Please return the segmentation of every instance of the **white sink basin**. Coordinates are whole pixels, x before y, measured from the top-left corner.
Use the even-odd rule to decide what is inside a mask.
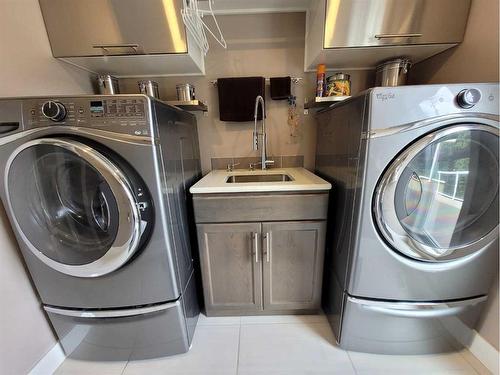
[[[293,181],[293,178],[287,174],[278,174],[251,174],[243,175],[241,174],[228,176],[225,183],[241,183],[264,182],[288,182]]]

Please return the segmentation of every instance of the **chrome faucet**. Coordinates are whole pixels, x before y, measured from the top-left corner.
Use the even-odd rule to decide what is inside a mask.
[[[261,153],[261,162],[256,164],[261,164],[261,169],[266,170],[268,165],[274,164],[274,160],[267,160],[266,148],[267,144],[267,138],[265,124],[265,109],[264,98],[260,95],[256,97],[254,113],[254,129],[252,142],[252,146],[253,150],[259,150],[259,134],[262,138]],[[259,103],[261,104],[262,112],[262,124],[261,133],[258,133],[257,128],[257,123]]]

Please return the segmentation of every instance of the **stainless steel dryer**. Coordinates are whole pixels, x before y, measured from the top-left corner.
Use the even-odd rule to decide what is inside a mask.
[[[452,350],[471,340],[473,328],[498,268],[499,94],[498,84],[453,84],[374,88],[320,113],[316,162],[317,173],[334,184],[331,200],[325,272],[324,306],[339,343],[343,348],[367,352],[416,354]]]
[[[142,95],[118,95],[39,98],[17,98],[0,100],[0,173],[2,180],[0,195],[38,293],[66,353],[76,358],[106,360],[153,357],[185,352],[190,346],[199,311],[197,301],[190,241],[188,189],[201,176],[196,121],[193,115]]]

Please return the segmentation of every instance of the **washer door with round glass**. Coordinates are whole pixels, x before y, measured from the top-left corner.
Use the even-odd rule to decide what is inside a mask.
[[[35,256],[53,269],[69,275],[81,277],[95,277],[110,273],[125,264],[138,248],[141,232],[141,214],[130,185],[126,177],[119,168],[103,155],[85,144],[69,139],[45,138],[27,142],[14,151],[7,164],[5,181],[8,201],[14,223],[24,242]]]
[[[447,261],[464,257],[480,250],[498,236],[499,149],[498,128],[477,124],[459,124],[439,130],[425,136],[403,151],[390,165],[379,182],[374,197],[374,211],[375,220],[383,236],[394,249],[409,257],[424,261]]]

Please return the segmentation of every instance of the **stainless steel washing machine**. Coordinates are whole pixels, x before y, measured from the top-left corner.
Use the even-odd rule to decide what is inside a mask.
[[[456,349],[471,340],[475,324],[498,268],[499,98],[498,84],[453,84],[374,88],[320,113],[316,162],[317,173],[335,185],[331,201],[326,257],[324,307],[341,346],[345,349],[379,353],[410,354],[439,352]]]
[[[190,347],[199,312],[194,276],[190,237],[188,188],[201,176],[196,121],[193,115],[142,95],[119,95],[37,98],[0,99],[0,195],[32,278],[47,313],[66,353],[76,358],[96,360],[111,360],[154,357],[185,352]]]

